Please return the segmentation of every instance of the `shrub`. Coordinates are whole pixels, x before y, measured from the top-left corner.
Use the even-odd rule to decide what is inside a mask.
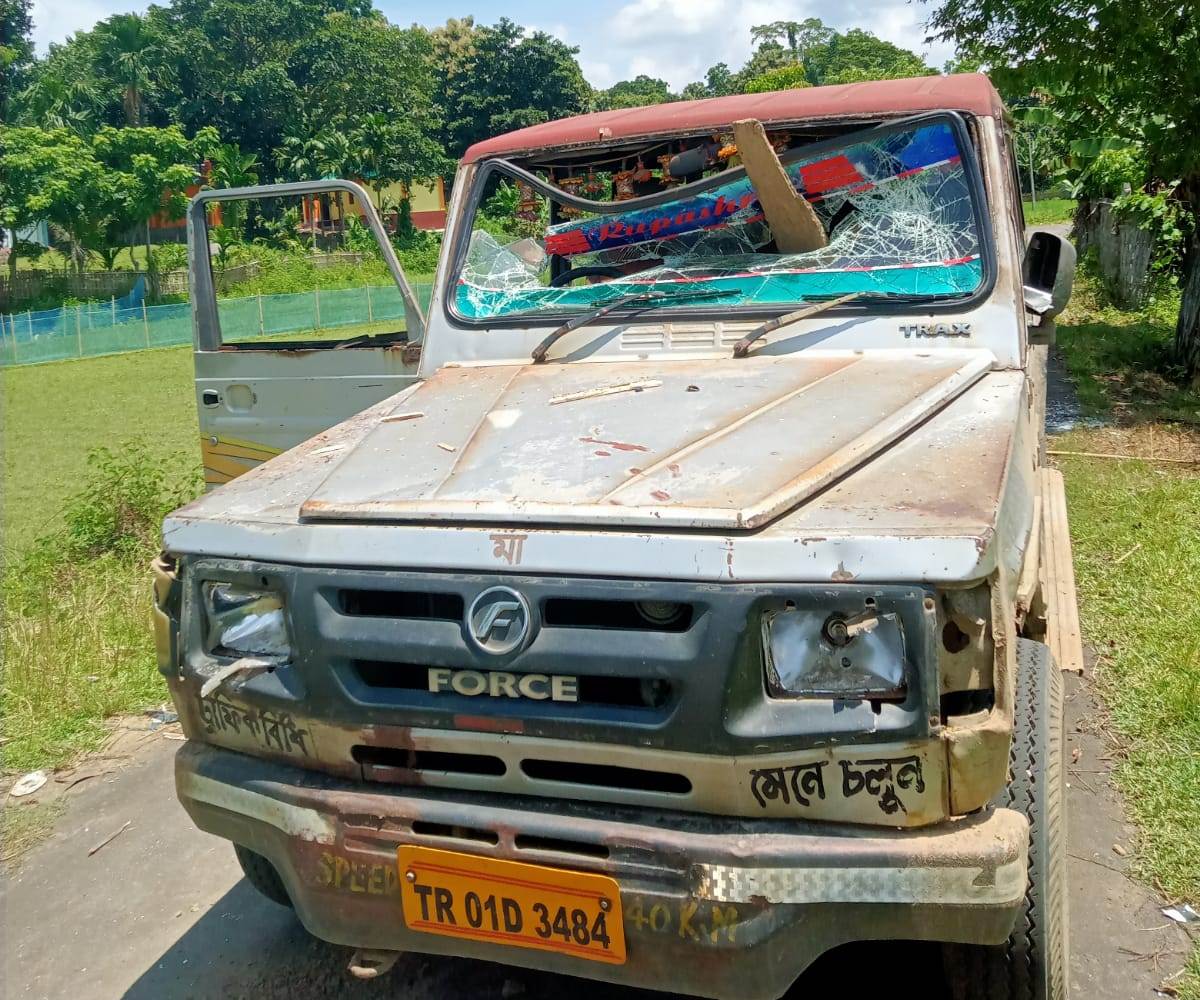
[[[163,515],[198,492],[199,475],[171,473],[168,460],[154,460],[143,443],[129,442],[114,450],[100,447],[89,454],[89,467],[82,488],[65,503],[63,527],[41,539],[22,556],[6,565],[0,595],[3,599],[2,649],[5,668],[0,693],[0,723],[6,736],[5,765],[16,770],[62,765],[81,752],[98,746],[105,736],[104,718],[163,700],[167,694],[156,668],[150,625],[151,585],[147,564],[161,544],[160,526]]]
[[[82,488],[67,501],[64,511],[65,526],[61,537],[53,536],[40,542],[39,547],[53,546],[70,559],[83,559],[109,555],[137,558],[152,554],[159,544],[162,518],[169,512],[195,495],[199,484],[191,477],[180,481],[172,471],[179,463],[170,459],[155,459],[142,442],[129,441],[115,451],[105,447],[94,448],[88,455],[89,471]]]

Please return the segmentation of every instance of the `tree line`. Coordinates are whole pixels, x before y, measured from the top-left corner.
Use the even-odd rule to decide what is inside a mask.
[[[35,58],[30,41],[30,0],[0,0],[3,129],[0,133],[0,217],[13,230],[44,220],[62,237],[78,267],[92,254],[110,267],[123,241],[131,242],[157,211],[177,216],[200,161],[212,162],[207,184],[222,186],[336,175],[369,178],[383,187],[452,177],[454,161],[473,143],[498,133],[585,111],[835,82],[935,73],[917,55],[856,29],[840,34],[816,19],[755,26],[752,57],[737,71],[721,62],[676,95],[663,80],[642,76],[600,90],[588,84],[577,61],[578,50],[541,31],[530,31],[507,19],[485,26],[468,17],[431,29],[393,25],[366,0],[174,0],[140,14],[116,14]],[[20,247],[8,259],[15,270]]]
[[[720,62],[675,94],[664,80],[642,75],[600,90],[587,83],[571,45],[503,18],[490,26],[463,17],[432,29],[393,25],[366,0],[171,0],[142,14],[117,14],[35,58],[31,43],[30,0],[0,0],[0,222],[10,228],[45,219],[67,235],[80,254],[98,252],[172,202],[184,172],[203,158],[213,162],[213,185],[351,174],[389,184],[452,176],[453,163],[471,143],[507,130],[587,111],[748,92],[935,73],[921,57],[858,28],[839,33],[816,18],[760,24],[752,29],[753,54],[739,69]],[[1175,358],[1190,377],[1200,373],[1200,132],[1200,19],[1194,3],[1155,0],[928,0],[932,34],[956,45],[958,56],[945,70],[985,68],[1014,112],[1022,162],[1035,159],[1035,184],[1051,179],[1068,182],[1082,199],[1110,197],[1120,213],[1157,232],[1160,267],[1183,286]]]
[[[1180,284],[1181,300],[1170,367],[1200,387],[1200,169],[1200,7],[1192,0],[1062,0],[1050,5],[1041,0],[925,0],[931,4],[930,30],[939,38],[954,43],[963,62],[986,68],[1011,105],[1024,105],[1023,126],[1036,140],[1044,136],[1066,162],[1068,178],[1083,202],[1100,197],[1112,200],[1115,213],[1152,231],[1159,240],[1157,265],[1166,281]]]

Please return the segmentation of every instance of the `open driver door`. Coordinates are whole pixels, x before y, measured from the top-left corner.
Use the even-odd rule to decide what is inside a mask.
[[[214,487],[395,393],[415,380],[425,322],[421,306],[399,263],[379,215],[363,187],[346,179],[316,181],[200,191],[190,203],[187,226],[194,348],[195,387],[206,488]],[[335,299],[355,298],[355,308],[370,322],[347,325],[344,307],[334,326],[322,323],[319,285],[314,291],[316,308],[312,322],[295,305],[309,294],[218,300],[210,243],[210,209],[214,204],[298,198],[310,206],[327,202],[336,195],[343,227],[350,204],[373,236],[399,301],[390,288],[360,288],[361,298],[326,292],[326,315]],[[305,211],[315,243],[318,213]],[[372,314],[372,289],[377,309]]]

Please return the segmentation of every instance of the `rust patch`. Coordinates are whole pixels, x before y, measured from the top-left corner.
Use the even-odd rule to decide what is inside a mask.
[[[599,449],[594,452],[595,456],[604,457],[610,457],[612,453],[606,450]]]
[[[645,446],[623,442],[602,440],[594,437],[589,436],[578,439],[583,443],[598,445],[608,447],[618,451],[629,452],[646,452],[649,450]]]
[[[837,582],[847,582],[854,580],[854,574],[846,569],[843,562],[839,562],[838,569],[831,574],[831,580]]]
[[[523,734],[525,730],[524,721],[519,719],[498,718],[483,716],[457,714],[453,717],[454,727],[458,729],[511,734]]]
[[[667,467],[670,474],[674,477],[678,477],[680,474],[680,467],[678,463],[670,463]]]
[[[650,495],[654,498],[660,501],[668,501],[670,498],[670,494],[663,490],[653,490]]]

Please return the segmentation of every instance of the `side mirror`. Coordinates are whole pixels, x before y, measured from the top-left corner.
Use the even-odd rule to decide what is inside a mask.
[[[1051,232],[1037,231],[1030,234],[1023,265],[1024,302],[1027,309],[1040,317],[1043,322],[1052,319],[1064,310],[1069,301],[1072,291],[1077,259],[1075,248],[1069,241]]]

